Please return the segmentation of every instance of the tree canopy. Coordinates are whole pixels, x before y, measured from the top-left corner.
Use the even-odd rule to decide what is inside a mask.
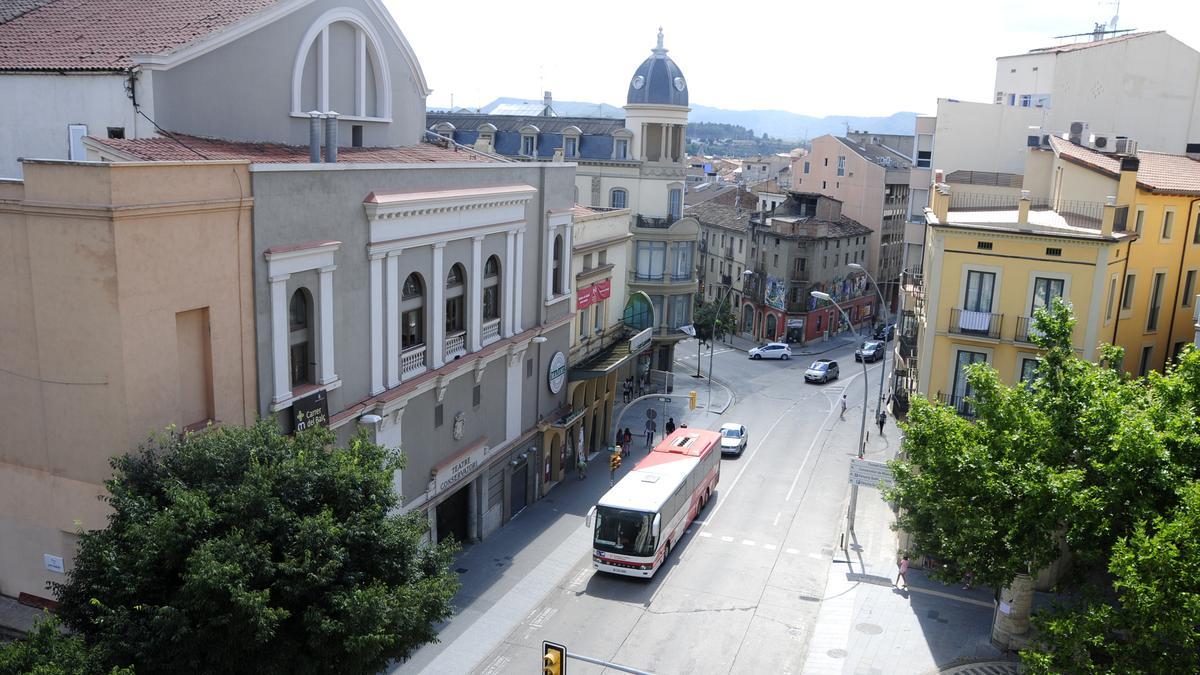
[[[719,339],[725,335],[734,331],[736,326],[736,318],[731,303],[728,299],[721,303],[718,311],[718,302],[702,302],[697,295],[696,306],[693,317],[693,325],[696,331],[696,337],[703,344],[714,339],[713,333],[714,319],[716,319],[716,338]]]
[[[449,617],[457,580],[448,570],[453,548],[421,544],[427,526],[422,514],[396,515],[392,476],[402,457],[358,435],[346,448],[332,447],[332,433],[321,428],[283,437],[270,420],[248,428],[229,427],[156,439],[140,450],[113,460],[114,477],[106,483],[113,512],[105,529],[83,533],[68,581],[56,588],[64,622],[83,637],[105,667],[134,665],[139,673],[195,672],[315,673],[374,672],[437,637],[432,625]]]
[[[956,571],[940,570],[942,577],[970,569],[979,581],[998,588],[1009,585],[1019,573],[1034,573],[1058,558],[1063,543],[1077,560],[1080,574],[1111,574],[1112,584],[1099,597],[1042,617],[1047,642],[1030,652],[1031,661],[1071,644],[1102,661],[1115,659],[1108,647],[1139,653],[1149,648],[1122,625],[1145,627],[1145,594],[1132,595],[1136,589],[1163,585],[1147,573],[1146,559],[1162,559],[1171,548],[1154,537],[1171,535],[1196,524],[1185,499],[1200,473],[1200,354],[1188,348],[1165,374],[1152,373],[1144,380],[1132,379],[1120,372],[1121,350],[1102,348],[1100,364],[1083,360],[1070,346],[1075,323],[1069,306],[1056,300],[1049,310],[1038,310],[1031,333],[1044,351],[1033,380],[1011,387],[1003,385],[990,365],[978,364],[968,368],[970,422],[951,408],[915,399],[909,413],[902,459],[892,463],[896,486],[888,495],[902,508],[896,525],[912,535],[913,552],[956,563]],[[1196,605],[1163,616],[1175,630],[1188,631],[1200,626],[1200,607]],[[1075,654],[1070,661],[1050,661],[1058,671],[1097,672],[1069,666],[1087,660]],[[1190,653],[1189,665],[1199,666],[1195,647],[1170,653]],[[1199,572],[1181,583],[1195,591]],[[1081,635],[1091,635],[1090,647],[1077,646]]]

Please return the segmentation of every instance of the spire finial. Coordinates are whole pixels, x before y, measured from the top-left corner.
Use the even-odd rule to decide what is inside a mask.
[[[657,40],[657,49],[663,49],[663,29],[660,25],[658,29]]]
[[[657,46],[651,51],[661,59],[667,52],[663,45],[663,30],[661,26],[658,28],[657,41]]]

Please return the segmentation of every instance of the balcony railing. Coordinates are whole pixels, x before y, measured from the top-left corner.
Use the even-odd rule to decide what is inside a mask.
[[[636,222],[637,226],[641,228],[665,229],[670,227],[678,218],[668,217],[647,217],[639,215]]]
[[[969,401],[970,396],[964,395],[959,395],[945,394],[939,391],[937,395],[937,401],[941,404],[952,407],[961,416],[968,419],[975,419],[975,414],[973,407]]]
[[[500,319],[496,318],[483,322],[481,334],[483,345],[488,345],[500,339]]]
[[[427,371],[426,360],[426,345],[420,344],[404,350],[401,354],[400,364],[401,374],[401,379],[406,380],[422,374]]]
[[[1030,317],[1020,316],[1017,320],[1017,325],[1014,337],[1015,341],[1032,344],[1034,342],[1032,338],[1038,335],[1036,328],[1034,326],[1034,320]]]
[[[445,357],[447,361],[456,357],[467,354],[466,345],[466,331],[457,331],[454,333],[446,336],[445,341]]]
[[[691,271],[679,273],[671,272],[648,273],[635,271],[630,273],[630,281],[637,283],[687,283],[695,281],[695,277]]]
[[[948,332],[955,334],[984,337],[992,339],[999,339],[1002,324],[1003,314],[974,311],[952,307],[950,317]]]
[[[790,280],[793,282],[807,282],[811,280],[811,272],[807,269],[802,270],[793,270],[790,274]]]

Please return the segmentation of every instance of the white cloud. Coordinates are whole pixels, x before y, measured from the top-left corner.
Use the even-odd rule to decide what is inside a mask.
[[[437,5],[384,0],[417,54],[432,89],[429,104],[482,105],[502,95],[538,100],[549,89],[556,99],[623,104],[629,78],[654,45],[658,25],[664,26],[665,46],[689,79],[691,102],[732,109],[779,109],[814,115],[878,115],[904,110],[931,112],[938,97],[990,101],[996,57],[1056,43],[1052,36],[1090,31],[1094,23],[1110,20],[1115,3],[1090,0],[1016,0],[1008,2],[890,2],[883,0],[828,2],[797,1],[740,5],[727,2],[637,2],[573,3],[527,0],[518,6],[492,2],[460,2],[442,13]],[[1200,4],[1157,0],[1125,0],[1118,27],[1167,31],[1191,46],[1200,48]]]

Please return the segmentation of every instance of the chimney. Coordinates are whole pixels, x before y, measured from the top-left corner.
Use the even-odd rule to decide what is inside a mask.
[[[338,120],[339,114],[335,111],[328,111],[326,115],[325,152],[325,163],[337,163],[338,134]]]
[[[547,117],[554,116],[554,113],[552,107],[552,95],[551,91],[544,91],[543,108],[542,115]]]
[[[1021,225],[1029,224],[1029,212],[1031,203],[1029,190],[1021,190],[1021,194],[1018,207],[1018,216],[1017,223]]]
[[[1119,180],[1117,195],[1117,204],[1124,206],[1133,206],[1136,200],[1137,174],[1140,164],[1139,159],[1135,156],[1121,157]]]
[[[310,155],[310,163],[321,163],[321,121],[322,115],[319,111],[313,110],[308,113],[310,117],[310,123],[309,127],[310,135],[309,143]]]
[[[564,161],[564,149],[560,147],[554,149],[553,156],[553,162],[560,163]]]
[[[946,223],[948,219],[948,215],[951,198],[951,190],[948,184],[940,182],[934,184],[933,188],[930,192],[930,202],[929,207],[933,212],[935,217],[939,223]]]
[[[1107,196],[1104,202],[1101,229],[1101,236],[1108,237],[1112,235],[1114,227],[1116,210],[1116,196]]]

